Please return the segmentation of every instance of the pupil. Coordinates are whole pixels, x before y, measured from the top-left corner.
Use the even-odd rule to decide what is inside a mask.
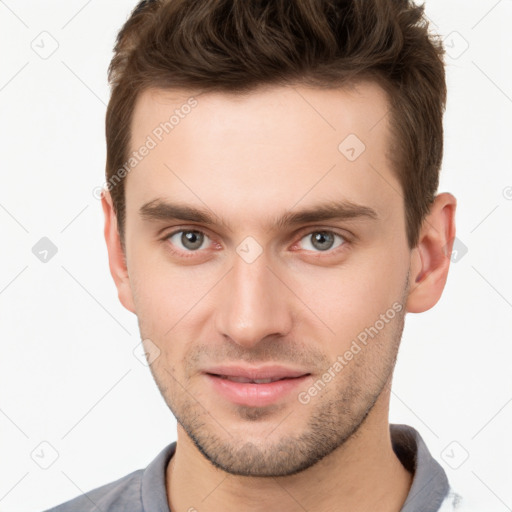
[[[194,231],[187,231],[182,234],[182,242],[184,246],[190,249],[196,249],[202,245],[202,234],[198,232]]]
[[[333,240],[333,238],[331,234],[322,232],[319,232],[313,236],[313,244],[316,248],[326,250],[324,249],[328,249],[332,246]],[[327,240],[327,247],[323,245]]]

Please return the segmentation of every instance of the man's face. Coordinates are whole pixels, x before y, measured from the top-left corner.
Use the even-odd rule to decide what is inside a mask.
[[[389,144],[388,103],[380,87],[367,83],[349,91],[283,87],[257,91],[243,97],[215,94],[197,95],[191,109],[186,92],[147,91],[139,97],[133,117],[132,152],[144,145],[153,146],[126,178],[126,256],[131,292],[124,302],[133,304],[149,353],[157,356],[150,367],[165,401],[198,449],[215,465],[232,474],[259,476],[289,475],[309,467],[344,443],[361,425],[367,414],[386,415],[387,393],[403,327],[408,288],[410,253],[407,245],[402,191],[385,156]],[[278,365],[305,376],[276,384],[231,382],[218,376],[220,366],[260,369]],[[347,218],[295,218],[295,223],[286,222],[292,215],[342,203],[366,208]],[[202,210],[213,222],[167,217],[165,208],[154,208],[163,203]],[[172,128],[160,128],[177,109]]]

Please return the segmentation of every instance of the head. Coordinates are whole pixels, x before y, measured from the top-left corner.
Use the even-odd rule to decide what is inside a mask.
[[[263,476],[292,474],[311,466],[350,439],[373,416],[383,419],[406,312],[424,312],[438,301],[446,280],[454,230],[455,199],[449,194],[436,195],[443,148],[442,116],[447,98],[441,45],[428,31],[422,8],[407,0],[285,1],[206,0],[202,1],[159,0],[140,3],[120,32],[109,72],[112,90],[106,118],[108,191],[102,199],[110,266],[123,305],[137,315],[142,338],[151,356],[151,370],[163,396],[185,432],[210,462],[233,474]],[[283,366],[305,375],[293,391],[269,403],[251,406],[220,395],[209,373],[218,365]]]

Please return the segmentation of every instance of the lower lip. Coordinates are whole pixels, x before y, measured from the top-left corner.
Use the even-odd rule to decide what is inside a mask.
[[[216,391],[235,404],[257,407],[269,405],[285,397],[296,388],[304,384],[309,375],[305,375],[301,377],[284,379],[268,383],[256,384],[258,383],[245,383],[237,382],[226,379],[210,374],[205,374]]]

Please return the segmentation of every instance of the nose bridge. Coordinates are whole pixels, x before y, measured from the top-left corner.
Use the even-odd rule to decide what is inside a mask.
[[[232,268],[223,284],[222,295],[219,299],[217,310],[217,327],[220,333],[227,336],[240,345],[250,347],[256,344],[262,339],[270,335],[285,335],[291,328],[291,313],[282,283],[267,266],[269,262],[265,254],[261,255],[253,261],[248,260],[238,254],[234,258]]]

